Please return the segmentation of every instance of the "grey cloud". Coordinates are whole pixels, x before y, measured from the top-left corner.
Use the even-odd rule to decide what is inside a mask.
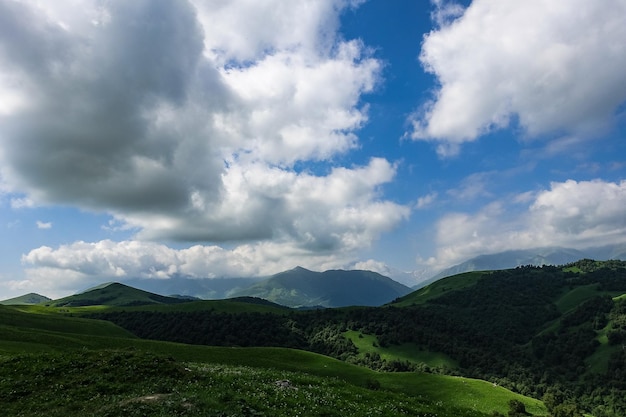
[[[4,144],[13,180],[44,201],[81,204],[96,209],[138,210],[143,211],[182,209],[188,202],[188,180],[182,173],[188,169],[177,165],[189,163],[184,150],[185,142],[201,140],[173,126],[158,125],[158,117],[162,107],[181,112],[197,85],[215,87],[211,92],[223,96],[226,90],[220,85],[217,72],[199,64],[202,58],[202,31],[195,18],[195,10],[184,1],[110,2],[108,23],[91,29],[88,38],[74,37],[71,44],[68,33],[62,41],[69,55],[59,62],[59,56],[48,52],[54,45],[44,47],[49,33],[63,32],[49,24],[42,31],[25,7],[14,11],[19,25],[3,29],[2,45],[17,44],[6,52],[10,58],[19,58],[19,51],[30,48],[31,44],[44,43],[40,50],[33,48],[30,59],[34,64],[17,60],[17,64],[37,90],[35,98],[28,111],[8,117],[4,124],[9,138]],[[213,181],[212,188],[219,189],[219,166],[209,161],[210,145],[195,147],[195,160]],[[54,72],[37,73],[33,68],[54,67]]]
[[[53,70],[54,65],[61,65],[68,57],[73,44],[61,28],[47,21],[43,15],[18,2],[12,1],[0,1],[0,57],[4,58],[3,65],[9,65],[14,68],[25,70],[31,74],[41,76]]]

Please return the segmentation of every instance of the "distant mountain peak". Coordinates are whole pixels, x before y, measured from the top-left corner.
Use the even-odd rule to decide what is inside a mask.
[[[354,305],[369,306],[382,305],[411,291],[409,288],[387,277],[370,271],[356,270],[330,270],[322,272],[316,272],[300,267],[296,268],[276,274],[245,289],[235,292],[232,296],[249,296],[262,298],[283,305],[297,308],[314,306],[333,307],[341,307]]]
[[[103,289],[113,285],[116,284],[124,286],[124,284],[118,283],[120,282],[110,281],[111,282],[107,282],[91,287],[86,289],[76,294],[83,294],[91,291]]]
[[[142,290],[117,282],[108,282],[92,288],[81,293],[60,299],[52,301],[51,304],[58,307],[73,307],[95,305],[124,306],[131,306],[153,304],[171,304],[185,302],[189,300],[164,296]]]
[[[31,305],[38,304],[44,302],[52,300],[45,296],[35,293],[29,293],[21,296],[0,301],[0,305]]]

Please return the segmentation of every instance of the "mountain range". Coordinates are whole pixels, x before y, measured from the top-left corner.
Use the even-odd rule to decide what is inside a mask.
[[[375,272],[356,270],[333,270],[322,272],[314,272],[301,267],[297,267],[291,270],[276,274],[264,280],[252,279],[218,279],[214,288],[218,288],[230,298],[250,298],[263,299],[286,307],[303,308],[326,308],[352,306],[379,306],[409,293],[412,289]],[[143,289],[117,282],[105,283],[70,296],[55,300],[33,294],[15,298],[0,303],[23,304],[33,304],[44,303],[49,306],[62,307],[74,307],[94,305],[125,306],[159,304],[172,304],[198,299],[190,289],[206,290],[213,280],[172,279],[167,283],[176,295],[165,296],[145,290],[151,286],[141,284],[151,283],[155,284],[154,280],[136,280],[130,281]],[[187,285],[176,288],[177,283]],[[248,284],[244,289],[239,287]],[[164,287],[156,287],[162,291]]]
[[[626,244],[622,244],[583,249],[552,247],[505,251],[500,253],[480,255],[446,269],[432,276],[421,274],[393,271],[389,274],[392,278],[370,271],[356,270],[351,271],[337,270],[315,272],[299,267],[267,277],[225,278],[197,278],[175,277],[168,279],[144,279],[134,278],[122,280],[121,283],[155,294],[173,296],[174,298],[223,299],[246,296],[261,298],[290,307],[339,307],[352,305],[373,306],[381,305],[406,294],[412,289],[419,289],[442,278],[466,272],[490,270],[501,270],[526,265],[562,265],[584,259],[608,260],[613,259],[626,260]],[[23,296],[1,301],[0,304],[36,304],[50,299],[37,294],[28,294]]]

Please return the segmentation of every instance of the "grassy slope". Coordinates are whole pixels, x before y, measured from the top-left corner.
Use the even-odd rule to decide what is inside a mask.
[[[423,404],[420,409],[437,411],[440,417],[458,415],[460,408],[467,415],[485,415],[495,410],[504,413],[508,410],[508,400],[515,398],[523,399],[529,410],[536,410],[537,414],[546,413],[540,402],[514,394],[505,390],[494,391],[490,384],[472,381],[468,387],[468,380],[420,373],[398,374],[377,373],[367,369],[308,352],[278,348],[223,348],[187,345],[130,338],[125,331],[109,323],[54,314],[46,315],[21,311],[5,307],[0,310],[0,355],[12,356],[18,352],[64,351],[69,352],[85,349],[135,349],[170,356],[180,361],[199,363],[221,364],[231,366],[245,366],[262,369],[272,369],[306,374],[315,377],[333,377],[353,386],[356,392],[375,381],[385,393],[401,395]],[[469,386],[473,387],[471,391],[467,391]],[[501,393],[494,396],[494,392]]]
[[[434,299],[449,291],[453,291],[463,289],[473,285],[485,275],[490,272],[474,271],[448,277],[442,279],[400,298],[393,303],[393,306],[400,307],[404,307],[414,305],[421,305],[432,299]]]
[[[270,313],[279,313],[290,311],[289,308],[263,300],[245,297],[221,300],[193,300],[170,303],[147,303],[145,296],[139,292],[139,298],[130,286],[130,291],[125,290],[117,293],[117,297],[110,300],[108,304],[84,305],[78,306],[66,305],[66,299],[56,300],[36,305],[16,305],[12,307],[21,311],[45,314],[60,313],[64,315],[70,314],[79,315],[105,311],[150,311],[187,312],[211,310],[216,312],[237,313],[249,312]],[[101,297],[100,291],[97,295],[90,296],[83,301],[91,301]]]
[[[145,304],[174,304],[187,301],[180,299],[171,297],[167,297],[141,290],[118,283],[110,283],[110,284],[92,289],[82,293],[47,302],[46,305],[58,307],[69,307],[99,305],[108,305],[125,306]]]
[[[30,293],[22,296],[12,298],[0,301],[0,305],[12,305],[37,304],[51,300],[50,298],[34,293]]]
[[[260,300],[241,298],[236,299],[216,300],[208,300],[192,301],[178,304],[133,306],[134,307],[118,307],[108,308],[107,311],[125,310],[128,311],[152,311],[175,312],[188,312],[212,310],[216,312],[235,313],[259,312],[260,313],[281,313],[290,311],[290,309],[280,305]],[[80,308],[74,312],[81,313]]]
[[[458,366],[456,362],[444,354],[422,350],[413,344],[407,344],[398,346],[380,347],[376,336],[364,334],[356,331],[345,331],[344,336],[351,340],[358,350],[360,355],[376,353],[383,359],[390,361],[396,360],[399,361],[407,361],[417,364],[423,363],[433,368],[444,367],[452,369]]]
[[[164,357],[137,351],[83,351],[59,355],[38,355],[0,359],[0,397],[5,415],[46,416],[182,416],[338,416],[393,416],[402,415],[450,417],[454,416],[483,417],[487,414],[469,409],[460,409],[434,401],[385,390],[373,391],[336,378],[325,378],[299,372],[290,372],[281,370],[195,363],[181,363]]]
[[[561,313],[571,310],[581,304],[585,301],[597,296],[608,295],[614,297],[622,295],[621,292],[615,291],[601,291],[598,284],[591,284],[587,285],[579,286],[572,289],[566,289],[561,297],[554,302]]]

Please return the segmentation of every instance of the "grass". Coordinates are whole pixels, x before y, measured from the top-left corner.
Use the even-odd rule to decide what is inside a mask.
[[[511,399],[517,399],[524,403],[527,411],[534,415],[546,415],[547,411],[541,401],[515,394],[506,389],[485,381],[442,375],[419,374],[409,373],[388,373],[381,376],[383,383],[392,387],[399,386],[430,399],[437,404],[451,404],[459,408],[487,414],[497,411],[507,415],[508,403]]]
[[[325,378],[289,371],[196,363],[183,363],[161,356],[145,352],[129,351],[81,351],[63,355],[53,354],[19,356],[0,360],[0,400],[3,404],[3,415],[14,416],[239,416],[393,416],[401,415],[428,416],[486,416],[484,413],[463,410],[394,392],[369,390],[363,387],[357,387],[335,378]]]
[[[131,333],[109,322],[97,320],[75,317],[69,317],[57,314],[50,314],[50,311],[38,306],[4,306],[0,311],[0,326],[9,326],[21,329],[36,329],[48,331],[56,331],[64,333],[97,336],[122,337],[133,337]]]
[[[572,266],[570,267],[566,267],[562,269],[564,273],[565,272],[569,272],[581,274],[585,272],[577,266]]]
[[[405,344],[397,346],[380,347],[376,336],[364,334],[356,331],[345,331],[344,336],[351,340],[358,350],[361,357],[368,353],[376,353],[383,359],[390,361],[396,360],[399,361],[407,361],[416,364],[425,364],[432,368],[457,368],[458,364],[446,355],[441,353],[422,350],[414,344]]]
[[[251,299],[227,299],[225,300],[207,300],[189,301],[181,303],[167,304],[151,304],[131,306],[107,305],[71,306],[55,306],[48,303],[35,305],[21,305],[9,306],[15,310],[32,313],[66,315],[82,315],[106,311],[151,311],[174,312],[183,312],[206,311],[211,310],[216,312],[235,313],[245,313],[249,312],[270,313],[282,314],[293,310],[281,306],[254,302],[257,300]]]
[[[398,307],[405,307],[413,305],[421,305],[448,292],[462,289],[473,286],[484,276],[489,273],[481,271],[472,271],[444,278],[433,283],[419,290],[402,297],[391,305]]]
[[[511,393],[478,381],[438,376],[432,381],[419,374],[371,374],[385,385],[396,385],[398,390],[378,389],[377,385],[357,386],[340,378],[319,376],[300,371],[198,362],[186,363],[161,355],[139,350],[81,350],[60,354],[23,355],[0,359],[0,400],[3,404],[3,414],[10,416],[188,416],[387,416],[408,415],[428,417],[487,416],[493,411],[506,412]],[[528,411],[546,412],[529,399],[524,398]],[[466,405],[458,406],[458,398],[465,398]]]
[[[619,345],[610,345],[608,339],[608,334],[613,326],[613,321],[609,321],[604,328],[600,329],[597,333],[596,339],[600,345],[595,349],[594,353],[585,360],[585,362],[588,368],[586,372],[603,374],[608,371],[608,367],[611,355],[619,351],[622,347]]]
[[[528,410],[540,410],[536,414],[546,414],[537,401],[499,389],[494,391],[490,384],[420,373],[380,373],[310,352],[279,348],[230,348],[187,345],[134,338],[110,323],[55,314],[26,313],[17,309],[3,308],[0,312],[0,396],[4,415],[52,416],[95,415],[111,416],[126,415],[276,415],[350,415],[485,416],[496,410],[506,415],[509,399],[523,398]],[[278,379],[289,379],[297,389],[277,390],[272,384]],[[192,377],[168,366],[190,368]],[[170,357],[176,366],[162,360]],[[13,324],[7,324],[6,318],[11,318]],[[156,367],[153,371],[141,367]],[[120,364],[112,366],[115,359]]]
[[[578,286],[563,293],[555,303],[558,309],[562,313],[564,313],[575,308],[587,300],[597,296],[608,295],[612,297],[618,297],[622,295],[622,293],[618,291],[604,291],[599,289],[599,284],[590,284],[588,285]]]
[[[253,299],[227,299],[225,300],[207,300],[193,301],[177,304],[161,304],[127,307],[109,307],[107,311],[125,310],[128,311],[152,311],[175,312],[185,312],[204,311],[211,310],[216,312],[233,313],[247,313],[251,312],[283,314],[293,310],[280,306],[276,305],[256,303]],[[76,313],[81,313],[79,309]]]

